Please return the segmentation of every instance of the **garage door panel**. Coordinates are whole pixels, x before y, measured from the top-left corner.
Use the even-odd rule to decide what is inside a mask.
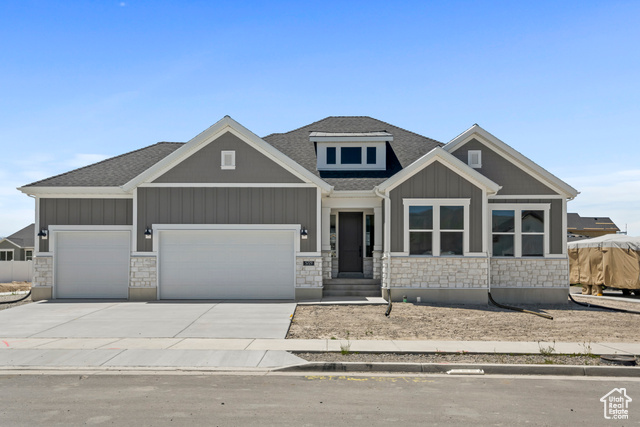
[[[189,230],[187,231],[162,231],[159,236],[160,288],[160,298],[165,299],[265,299],[271,298],[284,299],[294,298],[294,256],[294,231],[254,230]]]
[[[130,245],[130,234],[126,231],[103,232],[93,231],[70,232],[56,232],[55,263],[55,285],[57,298],[128,298]]]

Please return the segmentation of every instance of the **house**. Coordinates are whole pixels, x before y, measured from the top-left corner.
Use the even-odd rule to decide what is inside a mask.
[[[5,261],[28,261],[32,260],[34,247],[35,229],[35,224],[31,224],[5,238],[0,239],[0,262]]]
[[[567,230],[571,235],[580,236],[584,236],[584,238],[590,238],[597,237],[608,234],[615,234],[621,231],[609,217],[582,217],[577,213],[567,213]],[[580,240],[580,238],[570,239],[571,240]]]
[[[446,144],[369,117],[330,117],[286,133],[275,133],[261,138],[227,116],[186,143],[163,142],[19,188],[36,199],[36,228],[41,236],[36,247],[33,298],[127,298],[131,300],[180,299],[320,299],[325,288],[349,281],[347,286],[372,285],[376,295],[400,299],[486,304],[488,292],[501,301],[566,302],[568,291],[568,264],[566,244],[566,205],[578,192],[476,124]]]

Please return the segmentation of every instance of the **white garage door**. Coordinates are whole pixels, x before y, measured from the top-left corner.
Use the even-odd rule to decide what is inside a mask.
[[[128,297],[130,247],[130,235],[128,231],[107,231],[103,232],[93,231],[56,232],[54,257],[55,261],[55,298],[115,298],[119,299]]]
[[[294,232],[278,230],[171,230],[159,232],[159,261],[160,299],[294,299]]]

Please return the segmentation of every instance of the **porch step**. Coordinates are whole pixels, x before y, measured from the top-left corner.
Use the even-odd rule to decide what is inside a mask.
[[[323,281],[324,288],[323,291],[323,297],[337,297],[350,296],[373,297],[378,297],[381,295],[379,279],[353,279],[339,278],[337,279],[328,279]]]

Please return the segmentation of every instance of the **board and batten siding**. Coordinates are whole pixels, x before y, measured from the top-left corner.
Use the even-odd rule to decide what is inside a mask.
[[[502,186],[498,194],[503,195],[556,195],[557,193],[520,168],[509,161],[499,154],[476,139],[472,139],[457,149],[451,154],[466,164],[468,164],[468,151],[473,150],[481,150],[482,167],[474,169],[494,182]]]
[[[482,190],[441,163],[436,161],[401,184],[390,192],[391,208],[391,252],[404,252],[404,207],[403,200],[411,198],[422,199],[434,199],[461,198],[470,199],[469,226],[469,252],[482,252]]]
[[[67,198],[41,198],[39,202],[39,221],[40,229],[47,229],[52,225],[133,225],[133,199]],[[39,239],[39,252],[49,252],[49,240]]]
[[[156,179],[153,183],[299,183],[303,181],[266,156],[231,133],[226,133],[193,154]],[[235,151],[235,169],[221,169],[221,151]]]
[[[549,218],[550,248],[549,247],[550,254],[563,254],[563,236],[564,232],[562,224],[563,211],[562,204],[562,199],[503,199],[497,198],[495,199],[489,199],[489,203],[524,204],[549,204],[550,206]]]
[[[305,252],[317,252],[316,242],[319,235],[317,228],[317,189],[312,187],[296,188],[272,188],[236,187],[232,188],[206,187],[202,188],[182,187],[144,187],[137,190],[138,210],[137,251],[148,252],[152,250],[152,240],[144,238],[144,229],[155,224],[300,224],[308,229],[308,238],[300,241],[300,251]]]

